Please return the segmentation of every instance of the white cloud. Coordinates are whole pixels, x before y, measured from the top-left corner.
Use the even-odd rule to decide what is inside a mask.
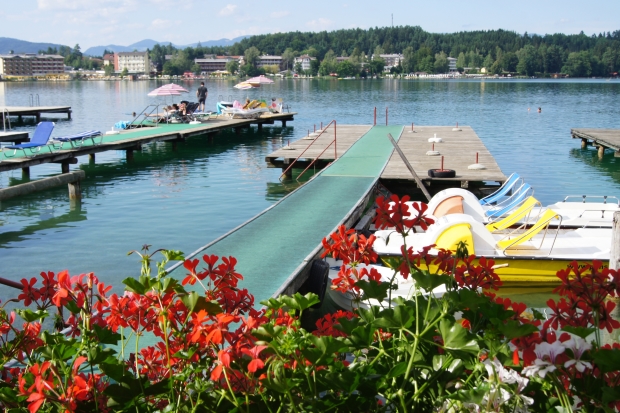
[[[133,2],[130,0],[98,0],[93,5],[93,1],[89,0],[37,0],[38,8],[42,10],[52,10],[56,11],[67,10],[83,10],[93,8],[104,8],[107,6],[122,6]]]
[[[272,12],[270,15],[271,18],[282,18],[287,16],[291,13],[287,11],[278,11],[276,12]]]
[[[156,29],[164,29],[170,27],[172,24],[173,23],[169,20],[160,19],[156,19],[152,21],[151,26]]]
[[[333,26],[333,22],[332,21],[325,18],[320,18],[308,22],[307,21],[306,26],[315,31],[327,30]]]
[[[236,11],[238,6],[233,4],[227,4],[224,8],[220,10],[219,15],[222,16],[228,16],[233,15]]]

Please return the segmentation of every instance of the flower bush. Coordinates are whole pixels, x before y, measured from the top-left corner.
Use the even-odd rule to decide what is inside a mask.
[[[581,268],[575,262],[558,274],[560,300],[549,299],[549,316],[527,310],[525,305],[493,294],[501,285],[492,261],[467,255],[466,244],[454,251],[402,248],[402,257],[385,261],[394,270],[391,282],[382,282],[377,270],[364,266],[379,259],[372,249],[373,239],[342,227],[324,240],[325,254],[342,260],[340,271],[331,288],[351,295],[354,305],[371,299],[379,303],[323,315],[312,331],[302,327],[300,319],[319,300],[315,294],[274,297],[257,306],[248,291],[240,287],[243,276],[235,271],[236,258],[210,255],[187,260],[177,251],[141,249],[141,277],[124,279],[125,291],[117,296],[92,273],[71,277],[66,271],[41,273],[41,277],[22,280],[23,289],[15,300],[18,310],[0,310],[0,355],[2,359],[0,403],[7,412],[54,412],[109,411],[154,412],[302,412],[439,411],[443,412],[616,411],[620,408],[620,345],[604,344],[600,333],[620,327],[611,314],[616,305],[606,297],[618,295],[620,275],[596,262]],[[378,198],[377,227],[392,227],[403,233],[432,225],[423,204],[410,208],[407,197]],[[409,297],[391,296],[399,277],[413,277],[415,287]],[[182,281],[169,277],[164,270],[168,262],[182,259],[187,275]],[[438,297],[432,291],[443,284],[446,292]]]

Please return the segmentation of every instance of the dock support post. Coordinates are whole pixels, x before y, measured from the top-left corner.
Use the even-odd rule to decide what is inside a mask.
[[[620,269],[620,212],[614,212],[612,223],[612,235],[610,252],[609,269],[612,270],[616,270]],[[606,329],[605,331],[602,345],[603,344],[609,344],[618,343],[620,336],[620,330],[615,330],[611,333],[608,333]],[[612,297],[608,296],[605,301],[613,301],[616,306],[610,315],[612,319],[620,321],[620,297]]]
[[[241,131],[241,128],[237,127],[238,128],[234,128],[235,133],[238,135],[240,135]]]
[[[22,123],[21,122],[23,121],[23,119],[22,115],[18,115],[18,122]]]
[[[133,162],[134,158],[134,151],[133,149],[130,149],[126,150],[126,158],[127,162]]]
[[[172,141],[172,150],[176,152],[178,147],[178,144],[176,140],[174,141]]]
[[[262,123],[258,123],[257,125],[258,131],[261,131],[263,127],[263,124]]]
[[[282,120],[281,123],[282,123],[282,127],[286,127],[286,120]]]
[[[72,183],[68,183],[69,199],[73,201],[80,200],[81,198],[81,188],[80,181],[78,180]]]
[[[588,140],[586,138],[582,138],[581,141],[581,149],[586,149],[588,145]]]
[[[69,121],[70,120],[72,119],[72,110],[68,110],[67,113]]]
[[[22,178],[29,178],[30,176],[30,168],[28,167],[23,167],[22,170]]]
[[[288,178],[292,178],[292,168],[287,170],[285,169],[287,168],[282,168],[283,170],[283,175],[287,177]]]
[[[604,154],[605,148],[604,146],[599,144],[598,151],[598,156],[599,158],[603,158]]]
[[[69,171],[69,163],[65,162],[61,163],[61,172],[64,173],[68,173]]]
[[[96,159],[95,153],[91,153],[90,155],[89,153],[89,161],[90,163],[94,163]]]

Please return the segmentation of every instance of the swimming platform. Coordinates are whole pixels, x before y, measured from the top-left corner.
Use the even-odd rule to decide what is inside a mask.
[[[240,288],[246,288],[255,298],[255,303],[283,294],[292,294],[299,288],[307,276],[310,263],[322,253],[321,241],[342,224],[350,224],[361,213],[390,157],[394,149],[387,137],[388,132],[398,141],[403,132],[404,126],[338,126],[342,128],[355,128],[363,135],[337,160],[314,176],[311,180],[254,218],[191,254],[187,258],[206,255],[233,256],[238,260],[236,270],[245,278],[239,283]],[[181,281],[187,274],[187,270],[180,263],[167,269],[172,276]],[[199,263],[198,269],[205,267]],[[196,291],[201,286],[195,284]]]

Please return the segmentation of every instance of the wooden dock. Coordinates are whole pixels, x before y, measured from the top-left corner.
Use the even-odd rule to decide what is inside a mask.
[[[21,143],[29,141],[29,136],[28,132],[24,132],[22,131],[18,132],[14,131],[9,131],[7,132],[0,132],[0,142],[11,142],[15,144]]]
[[[94,144],[89,140],[82,147],[75,148],[69,143],[64,143],[61,148],[55,149],[53,144],[48,144],[38,153],[31,156],[29,150],[24,151],[18,150],[17,154],[13,157],[7,155],[12,153],[12,149],[0,152],[0,172],[22,168],[25,173],[29,172],[28,168],[45,163],[61,163],[62,172],[68,172],[70,164],[77,164],[77,157],[88,155],[93,159],[97,153],[115,150],[125,150],[129,161],[133,160],[133,151],[141,149],[142,145],[154,142],[167,141],[177,142],[182,141],[189,137],[201,135],[211,138],[220,131],[227,129],[233,129],[238,132],[244,128],[248,128],[252,125],[258,125],[259,130],[265,124],[272,124],[279,120],[286,127],[286,122],[294,120],[295,112],[289,113],[271,114],[255,119],[231,119],[221,116],[196,125],[186,124],[160,124],[156,126],[127,130],[115,135],[104,135],[101,143]]]
[[[36,122],[40,122],[41,116],[43,114],[48,114],[63,113],[67,114],[69,120],[71,118],[72,110],[70,106],[0,106],[0,120],[4,122],[5,117],[17,117],[21,121],[24,116],[35,116]]]
[[[460,186],[464,188],[483,187],[490,183],[502,183],[507,179],[491,154],[471,127],[461,126],[457,132],[453,127],[431,126],[416,126],[413,133],[409,127],[404,128],[398,144],[416,173],[426,186],[438,190],[448,187]],[[338,125],[336,129],[336,147],[334,151],[334,132],[333,127],[328,128],[314,140],[311,140],[312,134],[294,142],[285,142],[282,148],[268,155],[266,159],[270,166],[282,168],[284,170],[294,163],[296,168],[305,168],[318,157],[316,164],[317,169],[328,164],[343,153],[365,133],[369,130],[371,126],[349,125]],[[411,185],[414,179],[401,157],[394,151],[380,179],[398,182],[405,185]],[[441,178],[429,177],[428,169],[440,169],[442,155],[445,169],[455,170],[456,176],[452,178]],[[435,137],[443,139],[441,143],[432,143],[427,140]],[[484,169],[468,169],[475,164],[483,165]],[[431,156],[426,153],[433,150],[439,152],[439,155]],[[391,145],[386,135],[386,145]]]
[[[581,147],[585,149],[588,145],[592,145],[598,147],[598,154],[601,159],[603,157],[605,149],[613,149],[615,157],[620,157],[620,129],[584,129],[580,128],[578,129],[571,129],[571,136],[575,139],[581,139]]]

